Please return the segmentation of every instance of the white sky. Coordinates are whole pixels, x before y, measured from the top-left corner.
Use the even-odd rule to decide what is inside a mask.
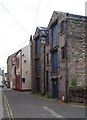
[[[86,0],[0,0],[0,67],[6,71],[6,65],[7,67],[6,61],[7,63],[7,57],[20,49],[25,46],[28,45],[29,41],[28,41],[31,34],[34,35],[34,33],[36,29],[37,26],[47,27],[47,26],[52,15],[53,11],[59,11],[72,13],[74,14],[85,15],[85,4]],[[26,41],[24,44],[21,45],[19,45],[25,41]]]

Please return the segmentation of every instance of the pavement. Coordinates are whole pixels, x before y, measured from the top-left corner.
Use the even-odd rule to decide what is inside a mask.
[[[0,86],[0,120],[2,117],[2,88]]]
[[[2,94],[3,98],[2,96],[2,102],[3,114],[2,118],[10,118],[8,119],[13,118],[11,119],[20,118],[25,118],[23,119],[28,118],[51,118],[55,119],[54,118],[58,119],[59,118],[61,119],[64,118],[62,119],[73,118],[71,119],[75,118],[84,119],[86,117],[87,107],[86,107],[83,105],[76,104],[70,103],[67,104],[65,103],[62,104],[61,102],[56,99],[48,98],[43,97],[39,95],[33,94],[30,92],[20,92],[8,89],[3,89]]]

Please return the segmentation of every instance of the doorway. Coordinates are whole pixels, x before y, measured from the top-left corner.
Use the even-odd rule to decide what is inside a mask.
[[[58,98],[58,78],[51,79],[52,81],[52,97],[54,98]]]

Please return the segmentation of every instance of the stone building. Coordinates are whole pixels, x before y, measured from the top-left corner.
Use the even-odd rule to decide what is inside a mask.
[[[32,91],[35,92],[40,92],[42,94],[46,93],[45,92],[45,87],[44,89],[45,85],[45,48],[46,40],[47,32],[46,28],[42,27],[37,27],[34,35],[32,40],[31,41],[31,59],[32,63],[31,61],[32,71]]]
[[[87,17],[83,16],[77,15],[61,12],[54,11],[51,18],[49,23],[47,29],[45,27],[45,31],[47,31],[46,38],[46,43],[44,48],[44,45],[39,41],[41,41],[41,37],[39,37],[41,33],[43,33],[44,29],[37,28],[33,39],[32,42],[32,67],[32,73],[33,79],[32,77],[33,82],[32,83],[33,89],[34,91],[38,91],[48,95],[50,97],[52,97],[61,99],[63,95],[67,101],[68,96],[68,92],[73,80],[76,81],[78,87],[79,86],[83,86],[81,87],[87,86],[87,82],[86,77],[87,74],[86,67],[87,62],[86,57],[86,47],[87,49],[86,42],[86,29]],[[37,57],[37,51],[39,51],[39,57]]]
[[[85,38],[86,32],[86,27],[87,17],[83,16],[75,15],[67,13],[59,12],[54,11],[52,16],[48,25],[49,35],[48,45],[46,45],[47,52],[48,50],[49,62],[48,69],[49,87],[49,95],[53,97],[61,98],[64,95],[67,100],[68,92],[68,91],[71,86],[72,80],[76,80],[77,82],[77,86],[85,86],[87,85],[86,74],[86,36]]]

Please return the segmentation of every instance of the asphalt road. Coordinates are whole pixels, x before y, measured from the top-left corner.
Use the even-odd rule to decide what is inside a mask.
[[[7,89],[3,89],[2,94],[3,98],[2,96],[2,118],[85,118],[86,112],[86,110],[84,106],[69,104],[64,104],[60,103],[57,101],[53,99],[47,98],[42,97],[37,95],[32,94],[29,92],[20,92],[12,90]]]

